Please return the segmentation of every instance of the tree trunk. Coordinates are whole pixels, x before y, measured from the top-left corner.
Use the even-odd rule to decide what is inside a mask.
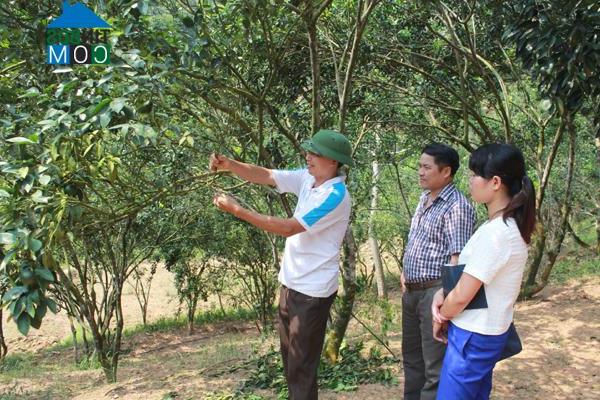
[[[356,246],[351,224],[349,225],[343,242],[344,256],[342,263],[342,285],[337,306],[332,309],[332,313],[333,325],[327,335],[324,353],[326,358],[333,363],[337,361],[339,354],[339,349],[346,332],[352,313],[356,292]]]
[[[116,382],[116,368],[113,368],[113,365],[110,358],[105,354],[102,354],[98,353],[99,360],[107,381],[108,383],[112,383]]]
[[[597,197],[596,204],[596,219],[595,223],[596,231],[596,251],[599,256],[600,254],[600,201]],[[595,142],[596,150],[597,161],[596,168],[596,173],[599,178],[600,176],[600,122],[596,127],[597,131],[596,132]],[[597,104],[597,112],[600,112],[600,100]],[[600,115],[596,114],[598,119],[600,119]]]
[[[122,290],[124,281],[123,276],[117,276],[115,280],[117,286],[115,290],[115,312],[116,318],[115,335],[112,339],[112,352],[110,361],[111,363],[111,377],[107,376],[108,381],[111,383],[117,381],[117,371],[119,358],[120,356],[122,340],[122,335],[124,324],[122,305]]]
[[[600,256],[600,205],[596,207],[596,236],[597,234],[596,250],[597,254]]]
[[[356,293],[356,247],[351,222],[347,229],[343,245],[344,253],[344,258],[342,262],[342,292],[339,297],[338,307],[334,311],[333,325],[326,338],[325,355],[331,362],[336,362],[339,354],[339,350],[351,317]],[[336,71],[336,81],[341,82],[340,72],[346,64],[343,83],[338,87],[339,109],[339,131],[345,133],[348,103],[351,96],[353,76],[359,53],[361,39],[370,15],[378,0],[372,0],[364,3],[360,1],[358,5],[354,32],[348,54],[343,54],[339,66]]]
[[[193,301],[189,303],[188,304],[187,320],[188,322],[188,333],[189,335],[193,335],[194,331],[194,323],[195,311],[196,307],[193,303]]]
[[[90,355],[91,353],[90,346],[89,342],[87,338],[86,331],[85,327],[83,327],[82,332],[82,340],[84,347],[84,353],[86,357]]]
[[[220,291],[217,291],[216,295],[217,295],[218,300],[220,309],[223,315],[227,314],[224,308]]]
[[[541,291],[547,284],[552,270],[562,247],[567,230],[568,220],[571,209],[570,201],[571,201],[572,184],[574,173],[575,156],[576,136],[575,127],[571,116],[567,116],[566,126],[568,130],[569,138],[569,145],[567,165],[567,172],[565,194],[560,214],[561,217],[559,222],[555,239],[546,251],[546,263],[542,269],[542,273],[537,276],[541,262],[537,262],[537,267],[534,274],[530,271],[526,287],[522,291],[524,297],[528,298]],[[544,250],[542,244],[542,252]]]
[[[378,201],[378,186],[380,173],[378,161],[376,155],[376,150],[371,153],[373,158],[372,165],[372,172],[373,176],[372,180],[371,197],[371,204],[368,225],[368,230],[369,244],[373,261],[378,294],[378,298],[383,299],[387,298],[387,293],[385,285],[385,279],[381,256],[377,236],[375,229],[375,218]],[[379,148],[380,142],[379,135],[375,134],[376,148]]]
[[[339,128],[340,132],[344,133],[346,129],[346,123],[348,107],[348,103],[351,97],[354,72],[360,49],[360,44],[370,15],[376,5],[378,4],[379,0],[371,0],[364,2],[360,1],[358,4],[355,29],[350,49],[342,87],[338,89],[339,103]],[[342,72],[343,64],[345,58],[343,54],[341,63],[338,70]]]
[[[116,366],[114,369],[109,354],[109,347],[110,345],[107,341],[107,336],[103,333],[102,329],[94,318],[94,312],[89,303],[82,305],[82,313],[90,329],[90,332],[92,336],[94,349],[93,353],[97,358],[105,375],[107,382],[112,383],[116,381]]]
[[[4,336],[3,331],[3,309],[4,308],[0,307],[0,362],[2,362],[6,356],[8,348],[7,347]],[[4,294],[5,293],[0,293],[0,299]]]
[[[74,355],[75,364],[79,363],[80,360],[79,355],[79,349],[77,336],[77,332],[75,324],[71,315],[68,315],[69,322],[73,341]]]
[[[538,160],[538,175],[540,179],[539,187],[536,191],[536,201],[537,225],[531,248],[528,266],[525,281],[520,293],[519,298],[523,299],[531,297],[536,286],[536,279],[544,257],[548,231],[550,225],[546,226],[546,223],[550,224],[551,221],[544,221],[542,212],[542,208],[544,201],[546,188],[549,182],[551,171],[560,145],[562,141],[564,129],[566,125],[566,115],[562,114],[559,126],[554,134],[554,138],[551,149],[544,163]],[[537,156],[541,157],[543,146],[543,138]]]
[[[574,123],[570,117],[567,124],[569,136],[569,149],[567,165],[567,177],[565,195],[561,209],[561,218],[555,240],[553,241],[552,245],[547,252],[547,262],[542,272],[538,286],[536,291],[541,291],[547,284],[552,270],[555,264],[557,258],[560,253],[567,231],[568,222],[571,210],[572,184],[574,174],[576,135]]]
[[[309,42],[312,83],[312,91],[311,108],[312,112],[311,119],[311,130],[314,135],[320,127],[320,63],[318,59],[318,42],[317,35],[316,20],[313,21],[311,17],[307,22],[307,26]]]
[[[545,222],[538,215],[537,230],[533,238],[533,243],[531,247],[531,251],[530,256],[532,260],[529,265],[526,281],[521,293],[521,298],[529,298],[531,295],[530,290],[535,284],[536,279],[544,254],[547,236]]]
[[[142,286],[142,293],[143,297],[142,314],[143,326],[146,327],[147,325],[147,315],[149,299],[150,292],[152,281],[153,275],[150,275],[149,279],[148,280],[148,286],[147,290],[143,289],[143,285],[141,282]]]
[[[92,322],[90,329],[91,329],[94,342],[94,352],[96,355],[104,373],[108,383],[112,383],[116,381],[116,377],[113,370],[111,366],[111,362],[106,351],[107,345],[105,342],[105,338],[102,335],[94,321],[87,317],[88,322]]]

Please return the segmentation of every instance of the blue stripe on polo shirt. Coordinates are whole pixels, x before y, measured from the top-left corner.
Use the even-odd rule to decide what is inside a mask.
[[[344,183],[340,182],[333,185],[333,190],[327,198],[322,204],[315,208],[310,211],[302,217],[305,223],[310,227],[312,226],[324,217],[335,209],[342,201],[344,197],[346,192]]]

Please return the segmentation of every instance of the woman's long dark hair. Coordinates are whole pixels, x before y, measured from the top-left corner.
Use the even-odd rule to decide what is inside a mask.
[[[508,205],[503,211],[503,219],[514,218],[524,241],[529,244],[535,228],[536,217],[535,206],[535,190],[532,182],[526,174],[525,163],[522,152],[516,147],[510,144],[495,143],[481,146],[471,154],[468,168],[478,176],[488,179],[497,176],[501,178],[502,184],[506,186],[512,199]]]

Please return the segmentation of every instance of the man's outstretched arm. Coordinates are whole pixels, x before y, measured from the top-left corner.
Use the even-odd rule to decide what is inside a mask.
[[[230,159],[224,155],[216,154],[212,154],[210,158],[209,167],[210,171],[225,170],[229,170],[234,174],[247,181],[253,183],[265,185],[276,186],[276,184],[271,170],[260,166],[245,163]]]
[[[236,217],[241,219],[265,231],[279,235],[284,237],[288,237],[305,231],[305,228],[294,218],[282,218],[261,214],[243,207],[238,204],[236,200],[229,196],[224,194],[218,194],[213,199],[213,203],[222,210],[231,214]]]

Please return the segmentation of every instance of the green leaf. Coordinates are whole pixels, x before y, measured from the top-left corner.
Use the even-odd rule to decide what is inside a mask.
[[[111,118],[110,112],[105,112],[101,114],[99,118],[101,127],[104,128],[106,128],[110,122]]]
[[[83,154],[83,157],[85,157],[93,147],[96,144],[94,143],[93,143],[89,145],[85,150]]]
[[[138,3],[138,8],[140,12],[142,15],[146,15],[148,12],[148,1],[146,0],[139,0]]]
[[[89,118],[96,115],[111,103],[111,99],[107,98],[102,100],[99,104],[92,108],[88,115],[86,116]]]
[[[22,95],[18,97],[21,98],[26,98],[33,97],[37,97],[40,93],[39,89],[35,87],[31,87]]]
[[[28,291],[27,287],[23,286],[15,286],[6,292],[2,298],[2,302],[7,302],[12,301],[18,299],[22,295],[28,292]]]
[[[40,303],[40,294],[39,290],[35,290],[29,294],[29,298],[31,299],[33,303],[39,305]]]
[[[0,233],[0,244],[6,245],[10,245],[14,244],[16,237],[13,233],[7,232],[2,232],[4,233]]]
[[[36,142],[24,137],[15,137],[11,138],[5,140],[8,142],[19,144],[35,144]]]
[[[10,193],[5,190],[1,189],[0,190],[0,198],[5,198],[10,197]]]
[[[36,312],[34,317],[31,321],[31,326],[35,328],[35,329],[39,329],[41,326],[42,321],[45,316],[47,312],[47,307],[45,303],[41,303],[36,309]]]
[[[50,182],[51,178],[49,175],[41,175],[38,178],[38,182],[39,180],[40,184],[45,186],[46,185]]]
[[[34,193],[33,194],[31,198],[34,202],[39,203],[48,203],[48,200],[51,198],[43,196],[43,193],[39,190]]]
[[[150,138],[155,138],[157,135],[156,131],[150,126],[144,124],[138,123],[137,123],[133,125],[133,127],[135,132],[138,136]]]
[[[550,110],[552,106],[552,104],[551,100],[547,99],[545,99],[540,102],[540,109],[546,112]]]
[[[21,167],[23,168],[19,168],[16,172],[17,177],[21,178],[19,179],[24,179],[27,175],[29,171],[29,168],[27,167]]]
[[[127,134],[130,124],[119,124],[118,125],[114,125],[108,129],[111,130],[121,129],[121,134],[123,135]]]
[[[16,321],[23,312],[25,309],[25,299],[24,297],[20,297],[14,302],[15,304],[12,315],[14,321],[15,320]]]
[[[54,282],[54,277],[52,273],[49,269],[41,267],[39,267],[35,269],[35,275],[40,278],[46,281],[50,282]]]
[[[21,314],[17,321],[17,326],[22,335],[26,336],[29,332],[30,326],[29,318],[27,314]]]
[[[34,180],[33,176],[30,175],[29,174],[21,184],[21,190],[25,192],[25,193],[29,193],[33,187],[34,181]]]
[[[65,84],[61,84],[55,95],[57,97],[58,97],[63,93],[67,94],[70,92],[78,85],[79,81],[76,77],[75,79]]]
[[[118,113],[122,110],[125,105],[126,99],[121,97],[120,98],[116,98],[110,103],[110,107],[114,112]]]
[[[53,300],[49,298],[46,298],[46,304],[49,309],[55,314],[58,312],[58,308],[56,302]]]
[[[9,303],[8,308],[10,312],[10,316],[13,320],[15,323],[17,320],[19,315],[21,314],[24,303],[23,304],[22,298],[19,298]]]
[[[15,250],[12,250],[7,253],[0,264],[0,271],[4,271],[9,262],[11,261],[14,256],[15,256],[16,252]]]
[[[42,242],[39,240],[34,238],[30,238],[29,240],[28,247],[31,251],[35,252],[39,251],[42,247]]]
[[[146,65],[145,61],[141,59],[138,59],[133,62],[132,67],[137,69],[142,68]],[[135,72],[131,71],[131,73],[135,74]]]
[[[26,301],[26,311],[28,315],[32,318],[36,317],[35,316],[35,308],[33,303],[29,297],[28,297]]]
[[[15,309],[17,302],[15,301],[11,302],[10,302],[7,308],[10,313],[11,316],[14,315],[15,311]]]
[[[107,82],[112,79],[112,72],[103,76],[98,82],[98,86],[99,86]]]

